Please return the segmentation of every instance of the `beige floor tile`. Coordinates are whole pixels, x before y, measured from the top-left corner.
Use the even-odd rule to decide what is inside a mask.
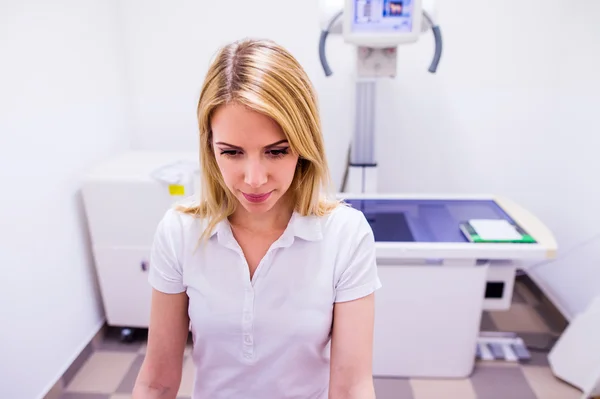
[[[101,351],[103,352],[96,352],[89,358],[66,388],[66,392],[104,393],[111,394],[115,392],[121,381],[126,374],[137,355],[136,353]]]
[[[529,385],[520,367],[493,367],[478,367],[470,377],[470,381],[476,394],[478,399],[539,399]]]
[[[520,363],[511,361],[497,360],[477,360],[476,363],[476,367],[520,367]]]
[[[549,328],[540,316],[531,306],[525,304],[513,303],[508,311],[494,311],[489,313],[499,331],[524,332],[546,333],[551,331]]]
[[[527,380],[532,389],[536,394],[538,398],[549,399],[580,399],[582,395],[581,391],[558,379],[553,375],[550,369],[546,367],[530,366],[524,366],[522,369]]]
[[[63,379],[62,378],[54,384],[54,385],[44,397],[43,399],[60,399],[61,394],[64,389],[63,383]]]
[[[529,304],[533,306],[535,306],[539,305],[539,301],[535,296],[529,289],[529,288],[522,283],[516,282],[514,286],[514,290],[517,291],[520,296]]]
[[[408,379],[402,378],[374,378],[374,386],[377,399],[414,399],[412,388]]]
[[[472,399],[477,399],[474,389],[469,379],[451,379],[445,380],[423,379],[411,379],[410,383],[412,387],[414,399],[430,399],[449,398]]]
[[[192,395],[194,379],[195,367],[193,361],[190,356],[185,362],[183,366],[181,384],[178,392],[178,396],[184,396],[191,397]]]

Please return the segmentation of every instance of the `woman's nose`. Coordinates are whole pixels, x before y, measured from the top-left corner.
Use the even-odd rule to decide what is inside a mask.
[[[246,166],[245,173],[244,182],[251,187],[255,188],[259,187],[267,182],[267,173],[266,169],[260,161],[249,160]]]

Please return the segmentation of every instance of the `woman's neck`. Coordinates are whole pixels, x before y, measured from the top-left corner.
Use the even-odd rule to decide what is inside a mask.
[[[229,221],[233,226],[250,232],[261,233],[280,232],[286,229],[287,226],[293,213],[293,207],[288,205],[287,201],[281,201],[281,203],[275,205],[272,209],[265,213],[260,213],[256,214],[247,212],[244,208],[240,207],[229,217]]]

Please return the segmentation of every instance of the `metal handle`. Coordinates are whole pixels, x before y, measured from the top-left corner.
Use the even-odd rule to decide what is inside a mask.
[[[322,66],[324,70],[326,76],[331,76],[332,72],[327,61],[326,52],[326,41],[330,31],[337,20],[339,18],[343,15],[343,8],[333,16],[329,22],[327,28],[322,31],[320,36],[319,43],[319,58]]]
[[[430,73],[434,73],[437,71],[440,60],[442,55],[443,43],[441,29],[438,23],[434,20],[432,15],[425,11],[423,11],[423,16],[431,26],[432,31],[434,36],[435,44],[435,50],[433,59],[428,70]]]

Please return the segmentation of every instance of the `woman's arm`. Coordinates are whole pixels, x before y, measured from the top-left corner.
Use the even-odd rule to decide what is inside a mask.
[[[331,350],[331,367],[329,399],[374,399],[375,395],[372,374],[372,354],[374,319],[374,294],[369,295],[352,301],[335,303],[334,308]]]
[[[146,354],[133,390],[132,399],[175,399],[177,395],[181,381],[183,360],[183,356],[189,331],[189,320],[187,312],[188,306],[188,298],[186,293],[168,294],[153,289],[151,307],[151,313]]]

